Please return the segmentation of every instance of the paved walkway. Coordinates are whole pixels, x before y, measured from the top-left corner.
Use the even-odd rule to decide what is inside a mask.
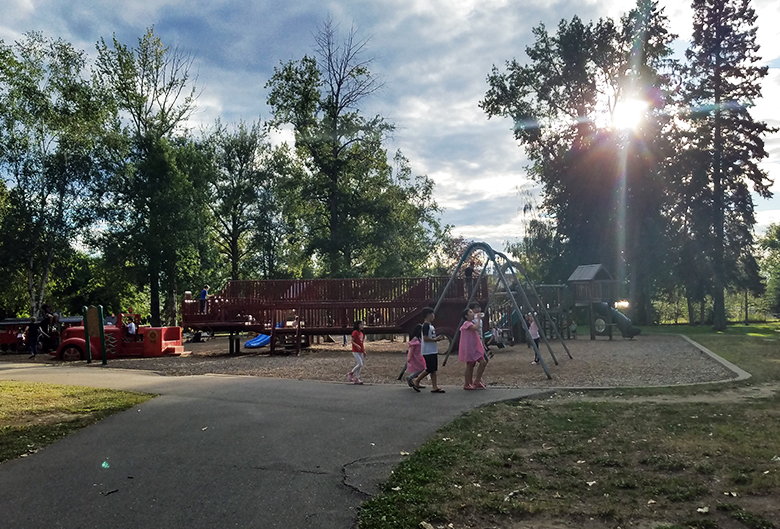
[[[344,384],[228,376],[163,377],[149,372],[93,367],[36,366],[0,363],[0,379],[104,387],[154,393],[160,396],[65,438],[32,455],[0,464],[0,508],[4,527],[25,528],[226,528],[354,528],[359,505],[374,495],[404,451],[412,452],[439,428],[461,414],[485,403],[540,394],[538,390],[496,389],[466,392],[459,388],[447,388],[447,394],[416,393],[400,385],[355,386]]]

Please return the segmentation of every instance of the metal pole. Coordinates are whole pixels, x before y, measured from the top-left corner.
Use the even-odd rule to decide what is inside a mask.
[[[514,308],[518,314],[526,333],[530,333],[528,326],[514,296],[511,295],[511,290],[503,272],[499,267],[499,278],[507,292]],[[531,339],[531,344],[539,361],[549,380],[552,379],[551,375],[545,363],[535,342]],[[531,307],[531,305],[526,296],[519,281],[518,282],[518,287],[522,295],[523,295],[524,303]],[[497,254],[504,258],[508,263],[508,259],[502,254]],[[543,336],[543,334],[540,328],[540,335]],[[554,355],[552,355],[554,360],[557,366]],[[511,312],[510,314],[510,325],[511,323]],[[539,325],[537,321],[537,326]]]
[[[82,307],[84,329],[85,345],[85,354],[87,359],[87,363],[90,364],[92,363],[91,350],[90,338],[88,326],[88,309],[86,305]]]
[[[102,361],[102,365],[107,365],[107,354],[105,342],[104,323],[104,316],[103,309],[102,305],[98,305],[97,309],[98,313],[99,330],[99,334],[101,347]]]
[[[530,280],[526,271],[517,263],[513,263],[507,259],[505,255],[499,252],[498,254],[504,258],[512,268],[515,279],[520,283],[519,280],[514,272],[515,268],[519,268],[544,314],[551,322],[552,320],[541,298]],[[549,351],[554,360],[556,365],[558,365],[557,359],[556,359],[549,343],[535,314],[534,317],[540,329],[540,334],[548,348]],[[552,325],[556,336],[563,346],[569,357],[572,358],[572,357],[566,345],[557,330],[556,325]],[[530,304],[523,290],[523,295],[526,303],[530,306]]]

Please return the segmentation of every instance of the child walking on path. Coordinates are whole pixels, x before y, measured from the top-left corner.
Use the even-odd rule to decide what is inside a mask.
[[[360,377],[364,363],[365,354],[364,341],[364,334],[362,331],[364,326],[363,321],[356,321],[354,324],[354,329],[352,333],[352,351],[356,361],[356,365],[347,374],[348,379],[352,384],[362,385],[363,383]]]
[[[424,371],[423,371],[413,379],[413,387],[420,390],[420,383],[426,376],[430,374],[432,386],[431,393],[444,393],[446,392],[437,385],[438,357],[438,349],[436,343],[446,336],[436,336],[435,329],[432,323],[435,318],[434,310],[429,307],[425,307],[422,312],[424,318],[424,322],[422,330],[422,343],[421,350],[426,366]]]
[[[407,379],[408,385],[418,393],[423,386],[414,385],[414,379],[425,370],[425,361],[422,355],[421,348],[422,324],[418,324],[409,336],[406,371],[410,373]]]
[[[459,354],[459,361],[466,363],[465,376],[463,390],[485,389],[485,386],[481,379],[487,364],[484,353],[484,349],[481,338],[479,334],[479,324],[474,322],[474,311],[470,308],[463,310],[463,317],[465,320],[460,329]],[[480,364],[477,370],[476,377],[474,377],[474,368],[476,364]]]

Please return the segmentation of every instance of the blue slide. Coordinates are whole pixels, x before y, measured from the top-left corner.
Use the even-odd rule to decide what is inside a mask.
[[[268,345],[270,342],[270,335],[259,334],[258,336],[252,339],[245,342],[244,347],[249,349],[254,348],[259,348]]]

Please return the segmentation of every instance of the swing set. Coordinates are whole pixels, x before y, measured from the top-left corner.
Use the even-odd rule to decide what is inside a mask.
[[[456,279],[465,262],[469,262],[475,252],[482,251],[487,257],[487,263],[483,266],[476,284],[480,284],[486,276],[488,263],[492,263],[494,282],[492,290],[489,295],[485,311],[500,298],[509,304],[511,310],[509,319],[512,323],[512,314],[517,314],[527,337],[530,333],[527,322],[523,316],[523,309],[527,309],[535,321],[542,339],[555,365],[559,364],[544,330],[543,321],[556,322],[549,326],[556,339],[560,342],[569,358],[573,358],[559,331],[557,322],[548,311],[546,305],[521,265],[508,259],[506,255],[491,248],[486,242],[474,242],[469,245],[463,253],[444,290],[448,291],[449,287]],[[447,351],[442,365],[445,365],[457,342],[461,325],[465,322],[462,317]],[[534,341],[529,341],[548,379],[552,379],[549,369]],[[465,307],[470,306],[475,297],[476,289],[472,290]],[[443,293],[434,308],[434,313],[438,310],[444,299]],[[524,284],[535,301],[532,305]],[[544,320],[540,319],[538,312],[535,308],[542,312]],[[522,276],[524,282],[518,278],[518,273]]]

